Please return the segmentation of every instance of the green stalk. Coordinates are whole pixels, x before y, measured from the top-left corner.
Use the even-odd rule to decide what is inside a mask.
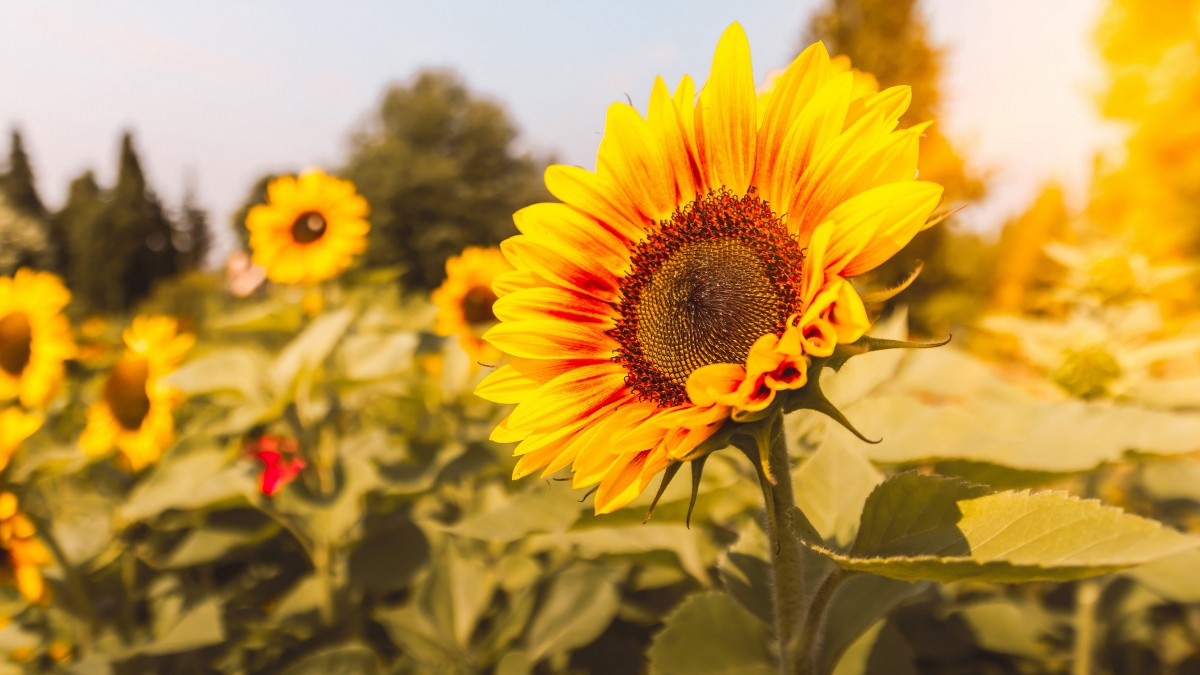
[[[747,456],[766,458],[768,473],[760,462],[755,462],[760,484],[763,491],[771,546],[772,584],[776,636],[779,642],[780,670],[785,675],[792,675],[799,660],[800,636],[805,617],[805,594],[800,543],[788,527],[789,510],[795,507],[788,453],[781,415],[777,414],[756,427],[754,438],[757,445],[754,453],[747,452]]]
[[[1074,655],[1072,669],[1073,675],[1089,675],[1093,672],[1092,661],[1095,649],[1096,627],[1096,607],[1102,591],[1103,579],[1086,579],[1078,582],[1076,587],[1075,628],[1076,633],[1073,647]]]

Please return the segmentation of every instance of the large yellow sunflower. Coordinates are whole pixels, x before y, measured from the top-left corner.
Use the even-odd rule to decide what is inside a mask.
[[[439,335],[448,336],[457,335],[460,344],[474,361],[486,363],[499,359],[500,353],[481,337],[484,330],[492,326],[497,319],[493,306],[498,298],[492,288],[493,281],[501,274],[511,271],[512,267],[497,248],[468,247],[458,256],[451,257],[446,264],[446,279],[439,288],[433,291],[431,298],[438,310],[435,330]]]
[[[271,181],[267,187],[268,203],[252,207],[246,220],[254,262],[265,269],[269,279],[278,283],[291,284],[311,283],[333,278],[349,266],[353,258],[365,249],[369,225],[367,221],[368,207],[366,200],[357,194],[352,183],[328,175],[318,170],[312,170],[297,177],[283,176]]]
[[[872,269],[896,253],[927,224],[943,193],[938,185],[915,180],[921,126],[900,131],[896,123],[911,99],[907,86],[865,93],[850,72],[835,73],[823,44],[809,46],[778,79],[760,117],[747,38],[736,23],[725,32],[717,46],[710,78],[698,97],[686,75],[672,96],[661,78],[654,83],[646,116],[622,102],[610,106],[595,171],[556,165],[546,171],[546,186],[562,203],[539,203],[514,214],[520,233],[500,246],[515,269],[495,281],[497,324],[484,337],[512,358],[480,384],[476,393],[492,401],[519,404],[491,435],[499,442],[519,441],[514,477],[570,467],[576,487],[596,486],[595,511],[607,513],[632,501],[666,466],[698,457],[698,447],[727,423],[763,414],[781,392],[805,386],[810,360],[829,357],[837,345],[858,340],[870,325],[862,300],[847,279]]]
[[[48,548],[36,537],[36,529],[32,522],[18,510],[18,500],[14,494],[6,492],[0,495],[0,574],[10,576],[27,601],[36,602],[46,599],[46,586],[41,570],[52,562]]]
[[[22,443],[36,432],[42,425],[43,421],[40,416],[26,412],[16,407],[0,410],[0,470],[4,469]]]
[[[130,470],[137,471],[157,461],[174,437],[173,412],[179,393],[162,380],[175,369],[184,355],[194,345],[194,337],[188,334],[178,334],[176,321],[168,317],[137,317],[124,333],[125,352],[113,367],[105,382],[101,398],[89,408],[87,425],[80,439],[80,445],[88,456],[103,456],[115,447],[121,452]]]
[[[70,294],[56,275],[21,269],[12,277],[0,277],[0,400],[18,399],[27,407],[34,408],[43,406],[63,378],[64,360],[71,358],[75,351],[68,322],[62,311],[70,301]]]

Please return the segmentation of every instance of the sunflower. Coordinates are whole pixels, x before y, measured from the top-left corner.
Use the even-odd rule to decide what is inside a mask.
[[[501,322],[483,336],[512,359],[480,383],[476,393],[494,402],[518,404],[491,435],[498,442],[517,442],[514,479],[541,469],[545,476],[570,466],[575,487],[596,486],[595,511],[607,513],[631,502],[663,469],[714,449],[701,445],[727,424],[766,416],[780,393],[805,387],[811,362],[832,356],[837,345],[857,341],[870,325],[863,301],[847,279],[871,270],[895,254],[925,226],[941,198],[941,186],[915,180],[921,126],[899,131],[897,123],[912,97],[907,86],[865,93],[850,72],[835,73],[823,44],[810,46],[789,66],[760,104],[753,79],[748,41],[737,23],[725,31],[717,47],[710,78],[698,97],[688,76],[671,95],[660,77],[652,88],[646,117],[622,102],[610,106],[595,171],[554,165],[545,172],[548,190],[563,203],[534,204],[513,215],[520,233],[500,245],[515,270],[497,277],[495,313]]]
[[[137,317],[124,333],[125,352],[110,371],[104,385],[101,399],[89,407],[87,425],[80,439],[80,445],[88,456],[102,456],[116,446],[132,471],[137,471],[158,460],[164,448],[172,442],[174,435],[173,409],[177,401],[177,391],[164,382],[163,378],[174,370],[184,355],[194,344],[193,335],[177,333],[177,321],[168,317]]]
[[[438,310],[435,330],[439,335],[448,336],[457,335],[460,344],[475,362],[496,361],[501,354],[481,338],[482,332],[496,322],[497,317],[492,308],[498,297],[491,287],[495,279],[512,268],[498,248],[467,247],[459,256],[452,257],[446,261],[446,278],[440,287],[433,291],[431,298]]]
[[[41,570],[51,562],[50,552],[42,542],[36,538],[36,529],[32,522],[18,510],[18,500],[14,494],[6,492],[0,495],[0,568],[6,576],[10,576],[23,596],[30,602],[39,602],[47,597],[45,582]]]
[[[24,411],[16,407],[0,410],[0,470],[4,469],[22,443],[36,432],[42,426],[42,418],[36,415]]]
[[[368,205],[365,199],[357,194],[352,183],[328,175],[318,170],[312,170],[297,177],[283,176],[271,181],[267,186],[268,204],[251,207],[246,221],[254,263],[266,269],[267,277],[274,282],[286,284],[305,284],[332,278],[348,267],[354,256],[362,252],[366,245]]]
[[[62,312],[70,300],[70,294],[56,275],[21,269],[12,277],[0,277],[0,400],[18,398],[25,407],[35,408],[44,405],[62,379],[64,371],[63,361],[73,357],[75,349],[67,320]]]

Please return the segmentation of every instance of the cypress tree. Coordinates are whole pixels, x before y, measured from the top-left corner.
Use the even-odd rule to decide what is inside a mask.
[[[40,219],[46,217],[46,209],[37,192],[35,178],[29,158],[24,146],[23,137],[19,130],[14,128],[11,132],[10,150],[7,169],[0,184],[9,206],[26,215]]]
[[[86,286],[89,282],[86,266],[90,264],[102,264],[103,259],[90,253],[98,247],[103,247],[105,243],[97,238],[98,219],[103,205],[104,195],[91,170],[87,170],[70,183],[67,199],[62,209],[53,216],[51,222],[58,246],[58,269],[76,294],[88,300],[93,299],[93,292]]]
[[[210,248],[212,239],[208,215],[196,202],[194,191],[189,184],[180,209],[178,227],[174,240],[179,254],[179,270],[191,270],[203,267]]]

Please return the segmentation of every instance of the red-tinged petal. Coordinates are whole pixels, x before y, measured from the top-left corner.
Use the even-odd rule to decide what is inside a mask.
[[[563,202],[585,213],[610,232],[627,242],[639,241],[645,237],[646,228],[651,224],[645,221],[639,210],[616,189],[611,180],[579,167],[554,165],[547,168],[545,175],[546,186],[550,193]]]
[[[499,349],[513,356],[542,360],[585,359],[610,359],[618,346],[613,339],[591,327],[554,320],[538,320],[498,324],[487,331],[483,338]]]
[[[647,113],[647,120],[655,134],[661,139],[669,166],[667,170],[668,179],[674,182],[674,204],[685,204],[695,199],[700,193],[700,184],[699,171],[689,139],[687,130],[662,78],[657,77],[653,86]],[[690,104],[687,111],[691,114]]]
[[[520,235],[509,238],[500,244],[508,259],[519,268],[527,270],[559,285],[605,302],[614,302],[618,300],[618,282],[612,269],[604,267],[597,259],[603,256],[590,256],[586,246],[569,249],[545,244],[526,235]]]
[[[686,385],[687,393],[690,401],[697,406],[710,406],[721,402],[729,395],[736,391],[746,376],[744,364],[712,364],[695,370],[689,375]]]
[[[828,81],[830,76],[829,57],[824,45],[818,42],[805,49],[789,66],[779,78],[772,93],[758,133],[758,140],[754,184],[760,187],[764,199],[770,204],[780,204],[780,196],[771,192],[772,178],[778,165],[778,157],[784,146],[784,140],[793,120],[808,103],[816,92]]]
[[[600,482],[600,486],[595,495],[594,507],[596,515],[609,513],[629,504],[640,494],[641,490],[637,479],[641,476],[642,469],[649,454],[649,450],[624,456],[613,463]]]
[[[696,110],[696,139],[702,171],[710,187],[724,186],[737,195],[744,194],[750,184],[754,169],[757,140],[757,96],[753,75],[748,41],[740,25],[735,23],[726,30],[718,44],[709,78],[701,94]]]
[[[614,325],[614,311],[610,305],[589,297],[564,288],[544,286],[510,293],[499,299],[492,306],[493,313],[499,321],[510,322],[529,320],[549,319],[580,323],[594,324],[599,330],[606,330]]]
[[[508,426],[513,429],[549,429],[581,419],[586,418],[626,393],[624,370],[614,363],[605,363],[581,368],[564,374],[548,382],[516,407],[508,418]]]
[[[610,178],[648,222],[656,222],[669,216],[677,206],[675,185],[671,162],[661,138],[654,133],[650,125],[627,103],[613,103],[608,110],[605,132],[600,147],[597,163],[597,172]]]

